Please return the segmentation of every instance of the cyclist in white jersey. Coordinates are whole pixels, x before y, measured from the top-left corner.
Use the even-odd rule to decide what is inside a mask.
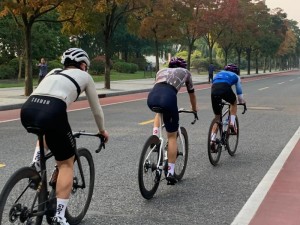
[[[65,217],[65,212],[72,186],[73,180],[73,169],[75,141],[72,135],[72,131],[68,121],[67,108],[72,102],[76,101],[81,92],[85,92],[98,129],[100,134],[104,135],[106,143],[108,141],[109,135],[105,129],[103,112],[99,101],[94,82],[87,70],[90,65],[90,61],[86,52],[78,48],[71,48],[64,52],[61,61],[65,69],[55,69],[49,72],[34,91],[22,107],[21,112],[21,121],[24,127],[39,127],[45,131],[45,149],[49,148],[55,157],[59,172],[56,184],[57,210],[54,218],[52,224],[57,225],[69,225]],[[40,169],[38,164],[39,160],[39,146],[37,145],[33,160],[37,170]]]
[[[195,96],[191,73],[186,69],[187,64],[183,59],[179,58],[172,58],[169,63],[169,67],[161,70],[157,72],[155,85],[148,95],[147,103],[149,108],[152,110],[153,107],[159,107],[163,109],[163,119],[167,133],[168,139],[168,171],[167,178],[168,184],[172,185],[178,182],[174,176],[174,171],[175,163],[177,156],[177,133],[179,126],[179,116],[177,102],[177,94],[181,87],[185,84],[188,91],[192,108],[193,111],[197,111],[196,94]],[[158,135],[158,129],[160,122],[159,114],[156,114],[154,121],[153,135]]]

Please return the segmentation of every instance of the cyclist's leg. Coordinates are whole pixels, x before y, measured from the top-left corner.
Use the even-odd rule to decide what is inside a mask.
[[[214,84],[212,90],[211,95],[211,102],[213,110],[215,116],[214,121],[219,122],[221,119],[221,112],[222,114],[220,103],[221,105],[222,99],[219,93],[218,86],[216,88]],[[218,130],[218,123],[214,123],[213,128],[212,126],[211,137],[211,141],[215,141],[215,137]]]
[[[73,182],[73,171],[74,157],[76,145],[74,137],[73,137],[71,128],[68,121],[67,112],[63,109],[56,117],[54,124],[45,134],[45,139],[47,144],[54,156],[58,167],[58,176],[56,184],[56,189],[57,207],[56,214],[54,219],[60,218],[59,220],[65,220],[65,210],[67,207],[70,193],[71,193]]]
[[[73,183],[73,173],[74,157],[75,141],[72,135],[71,127],[70,129],[68,122],[62,122],[60,126],[61,131],[55,131],[47,132],[45,136],[46,137],[46,141],[54,156],[58,167],[58,171],[59,171],[56,184],[56,188],[57,208],[55,217],[59,217],[63,219],[65,218],[65,211],[67,207]]]
[[[167,176],[168,184],[175,184],[177,181],[176,177],[174,176],[175,164],[177,157],[177,148],[178,150],[177,141],[177,136],[179,125],[179,116],[177,106],[176,108],[176,112],[174,108],[172,112],[173,113],[164,113],[163,116],[165,123],[165,127],[167,132],[168,142],[168,172]]]
[[[229,123],[230,123],[229,127],[231,130],[231,131],[236,133],[235,120],[237,112],[237,101],[236,96],[231,87],[227,87],[227,91],[226,92],[223,96],[223,99],[228,102],[230,103],[230,119]]]

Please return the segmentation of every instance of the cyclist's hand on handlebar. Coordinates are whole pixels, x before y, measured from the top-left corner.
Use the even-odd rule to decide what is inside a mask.
[[[99,135],[100,133],[104,138],[104,143],[107,143],[109,139],[109,135],[107,131],[105,130],[101,131],[99,131]]]

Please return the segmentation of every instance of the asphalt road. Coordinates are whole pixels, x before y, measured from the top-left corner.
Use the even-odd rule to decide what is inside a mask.
[[[184,224],[211,225],[230,224],[248,199],[279,154],[298,128],[300,124],[300,102],[299,97],[300,73],[269,78],[243,79],[244,96],[247,101],[248,111],[243,116],[240,109],[238,114],[240,125],[240,140],[236,156],[231,158],[227,152],[223,152],[218,166],[214,167],[209,163],[207,152],[207,134],[210,122],[213,117],[210,100],[210,90],[204,85],[197,86],[197,99],[199,106],[199,120],[195,125],[191,125],[192,115],[187,114],[181,116],[181,123],[188,130],[190,145],[190,152],[187,169],[182,181],[174,186],[167,186],[165,182],[161,183],[154,198],[150,201],[143,199],[139,191],[137,177],[138,162],[143,144],[152,131],[152,123],[142,125],[138,124],[152,119],[154,114],[147,108],[145,98],[124,103],[110,104],[103,106],[106,120],[106,126],[111,136],[105,150],[98,154],[93,153],[96,169],[96,180],[94,194],[90,208],[82,224],[90,225],[97,224]],[[0,124],[0,141],[1,145],[0,162],[7,166],[0,168],[0,190],[14,170],[30,163],[35,143],[35,137],[24,130],[19,120]],[[96,131],[92,115],[89,109],[69,112],[69,118],[74,131],[79,130]],[[96,147],[97,141],[91,138],[81,137],[77,146],[83,146],[92,150]],[[189,108],[188,93],[178,94],[179,107]]]

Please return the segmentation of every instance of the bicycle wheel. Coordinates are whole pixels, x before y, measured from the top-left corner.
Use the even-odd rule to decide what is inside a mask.
[[[43,212],[39,217],[35,217],[31,214],[34,213],[41,212],[45,210],[45,202],[47,198],[47,194],[44,187],[41,188],[39,195],[36,202],[34,203],[35,195],[36,197],[37,192],[36,190],[41,179],[39,174],[33,169],[29,167],[23,167],[18,170],[12,175],[4,186],[2,191],[0,195],[0,225],[20,224],[41,225],[43,218]],[[30,209],[33,207],[33,210]]]
[[[139,163],[138,174],[138,178],[139,188],[142,195],[145,199],[151,199],[154,195],[156,192],[159,185],[159,183],[161,175],[157,173],[157,169],[158,165],[157,164],[159,156],[160,142],[159,138],[157,136],[153,135],[148,138],[143,147],[140,158]]]
[[[234,156],[235,153],[237,149],[239,137],[239,123],[238,118],[236,115],[235,123],[236,129],[237,127],[237,132],[235,133],[230,132],[229,128],[226,135],[227,136],[226,147],[228,152],[230,156]]]
[[[185,172],[187,166],[188,154],[189,146],[188,139],[188,135],[186,130],[184,127],[180,127],[181,132],[182,136],[182,143],[181,141],[181,137],[180,139],[179,134],[178,132],[177,139],[177,156],[175,164],[175,168],[174,175],[177,180],[181,180]]]
[[[208,155],[210,163],[214,166],[216,166],[220,158],[221,153],[222,149],[222,137],[220,123],[213,119],[210,126],[208,134]],[[217,133],[215,134],[216,136],[215,142],[212,142],[211,139],[213,132],[213,128],[216,129]]]
[[[77,160],[75,160],[74,165],[74,170],[73,185],[69,201],[68,206],[66,210],[66,219],[70,224],[75,225],[80,223],[84,217],[89,207],[93,193],[94,188],[95,174],[95,169],[93,159],[91,153],[85,148],[78,148],[78,154],[82,167],[85,184],[85,187],[82,186],[83,184],[82,178],[80,174],[80,170],[79,169]]]

